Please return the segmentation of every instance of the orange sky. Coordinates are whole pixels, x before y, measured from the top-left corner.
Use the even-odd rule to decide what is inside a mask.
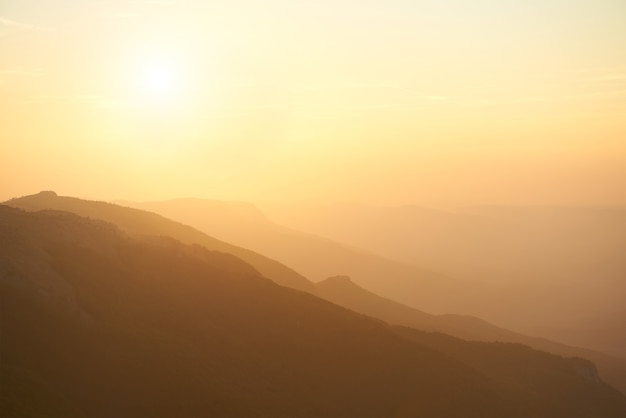
[[[626,3],[620,0],[578,2],[562,0],[316,1],[241,1],[223,2],[150,0],[78,1],[4,0],[0,10],[0,200],[49,188],[63,194],[104,199],[159,199],[188,196],[255,201],[346,201],[382,204],[460,205],[480,203],[626,205]]]

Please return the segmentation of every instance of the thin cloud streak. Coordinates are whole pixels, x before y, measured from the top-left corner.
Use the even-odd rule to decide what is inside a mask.
[[[41,77],[45,75],[44,71],[40,69],[11,68],[6,69],[0,69],[0,85],[8,83],[11,78],[26,77],[36,78],[37,77]]]
[[[0,76],[20,76],[41,77],[46,73],[40,69],[29,69],[17,68],[13,68],[9,69],[0,70]]]
[[[0,24],[12,28],[27,30],[32,30],[37,28],[33,25],[20,22],[19,22],[5,18],[0,16]]]
[[[118,100],[103,96],[83,94],[81,95],[42,95],[30,98],[24,101],[25,104],[46,104],[77,105],[91,105],[99,108],[106,109],[124,108],[129,107],[128,104]]]

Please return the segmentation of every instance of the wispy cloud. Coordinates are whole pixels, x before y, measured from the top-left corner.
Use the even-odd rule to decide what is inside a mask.
[[[97,95],[79,94],[81,95],[61,95],[51,94],[49,95],[39,95],[25,100],[24,103],[29,104],[49,104],[72,105],[83,105],[94,106],[103,109],[123,108],[128,106],[126,103],[119,100],[103,96]]]
[[[12,68],[11,68],[7,69],[0,69],[0,76],[20,76],[37,77],[42,77],[45,73],[43,70],[39,69]]]
[[[351,81],[349,82],[340,82],[328,84],[300,84],[290,89],[295,92],[317,91],[332,90],[399,90],[397,89],[408,90],[407,88],[392,82],[380,81]]]
[[[134,3],[154,5],[172,5],[176,3],[174,0],[135,0]]]
[[[122,9],[112,10],[108,9],[111,5],[109,1],[101,0],[101,4],[106,6],[108,11],[101,12],[101,17],[107,19],[116,19],[129,20],[138,18],[145,14],[146,9],[156,8],[174,5],[177,2],[170,0],[131,0],[116,4],[119,6],[124,6],[126,10]]]
[[[20,22],[5,18],[0,16],[0,25],[1,25],[12,28],[26,30],[32,30],[37,28],[33,25]]]
[[[0,69],[0,84],[4,84],[8,82],[11,78],[30,77],[41,77],[45,75],[44,71],[40,69],[24,68],[18,67],[16,68],[12,68]]]
[[[104,15],[105,18],[118,19],[132,19],[138,16],[138,14],[137,13],[129,12],[112,12]]]
[[[626,82],[626,67],[600,67],[598,68],[584,68],[576,70],[576,73],[581,74],[579,81],[585,83],[592,83],[607,84],[616,83],[621,84]]]
[[[583,100],[606,99],[618,99],[622,102],[626,97],[626,86],[618,89],[613,89],[609,91],[594,92],[568,96],[567,99],[572,100]]]
[[[605,83],[620,82],[626,82],[626,72],[622,73],[610,73],[592,76],[584,79],[584,81],[589,82]]]

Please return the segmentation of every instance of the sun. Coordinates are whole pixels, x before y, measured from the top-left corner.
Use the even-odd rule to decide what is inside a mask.
[[[170,108],[180,105],[188,85],[188,72],[185,65],[186,60],[173,50],[152,48],[136,55],[133,59],[132,77],[131,82],[135,97],[135,102],[137,106],[145,108]]]
[[[157,64],[154,64],[144,69],[143,82],[143,86],[148,94],[155,96],[162,97],[175,94],[180,88],[180,77],[171,65],[161,63]]]
[[[181,94],[183,93],[184,77],[178,63],[174,61],[163,60],[157,61],[149,61],[143,64],[139,72],[139,88],[144,99],[153,104],[172,104],[180,99]]]

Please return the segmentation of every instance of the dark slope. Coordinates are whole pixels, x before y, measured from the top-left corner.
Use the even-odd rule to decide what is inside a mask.
[[[501,328],[475,317],[470,316],[449,314],[443,315],[432,315],[379,296],[357,285],[345,276],[335,276],[316,284],[317,295],[332,302],[352,310],[384,321],[390,324],[406,326],[418,330],[442,333],[466,340],[470,340],[486,342],[503,342],[524,344],[535,349],[570,357],[581,357],[593,361],[598,367],[602,378],[626,393],[626,361],[592,350],[564,345],[542,338],[532,337]]]
[[[542,405],[550,416],[564,416],[570,413],[563,409],[564,405],[555,405],[551,399],[567,399],[571,402],[577,404],[578,412],[573,416],[600,416],[611,413],[610,409],[596,409],[584,400],[572,398],[573,394],[593,392],[593,397],[599,405],[611,405],[619,397],[618,392],[605,392],[597,386],[593,387],[588,386],[590,381],[600,382],[600,378],[593,363],[579,358],[562,359],[558,366],[552,367],[552,356],[546,354],[543,358],[527,346],[517,344],[503,343],[466,342],[441,333],[427,333],[410,328],[395,327],[399,334],[421,345],[430,347],[442,353],[449,355],[480,372],[484,375],[499,382],[501,388],[510,391],[515,391],[523,400],[524,404]],[[572,379],[568,372],[573,368],[579,374],[579,379]],[[530,356],[538,367],[534,368],[526,367]],[[535,416],[533,411],[529,409],[526,416]],[[542,362],[546,367],[541,367]]]
[[[474,316],[464,315],[430,315],[423,312],[378,296],[383,295],[429,312],[464,312],[463,307],[500,297],[505,293],[465,282],[393,261],[377,255],[324,238],[290,229],[271,221],[258,208],[248,203],[189,198],[154,202],[123,202],[127,205],[156,212],[164,216],[189,224],[210,235],[254,250],[285,263],[310,277],[326,277],[340,273],[350,276],[355,283],[336,281],[317,283],[316,294],[342,306],[391,323],[409,326],[422,330],[441,332],[469,340],[518,342],[561,355],[586,357],[597,364],[603,377],[626,393],[626,360],[614,358],[596,351],[573,347],[510,331],[493,325]],[[410,252],[423,247],[432,252],[430,231],[436,238],[442,235],[440,229],[464,242],[470,239],[480,243],[486,238],[479,233],[494,227],[488,221],[478,216],[462,215],[416,208],[406,208],[387,214],[389,231],[379,228],[375,216],[356,212],[353,219],[344,219],[345,225],[337,225],[337,232],[352,225],[359,225],[366,237],[372,227],[382,243],[390,245],[399,239],[408,241]],[[533,309],[527,309],[531,304],[517,308],[517,315],[533,316]],[[607,329],[619,331],[619,323],[606,321]],[[449,240],[436,245],[444,254],[446,246],[453,248]],[[583,340],[562,338],[574,345],[585,345]],[[622,333],[614,332],[611,341],[619,341]],[[455,265],[456,255],[448,259],[449,265]],[[420,219],[418,226],[406,221]],[[376,295],[366,291],[358,285],[376,292]],[[364,217],[372,223],[363,222]],[[422,260],[425,266],[428,260]]]
[[[436,273],[431,270],[393,260],[359,248],[357,243],[345,245],[320,236],[291,229],[271,221],[253,205],[241,202],[230,202],[202,199],[176,199],[159,202],[123,202],[130,206],[155,212],[172,219],[192,226],[214,237],[251,249],[288,265],[312,280],[317,281],[339,274],[350,276],[355,282],[381,295],[424,310],[437,313],[464,312],[463,305],[471,304],[487,290],[479,284]]]
[[[489,359],[507,355],[495,345],[488,345],[491,354],[471,364],[465,356],[472,344],[451,338],[458,351],[445,354],[410,340],[414,337],[310,295],[282,287],[258,275],[253,268],[233,256],[183,244],[168,238],[130,236],[109,224],[55,211],[30,213],[0,205],[0,236],[1,406],[2,416],[125,417],[260,416],[283,417],[330,416],[343,417],[388,416],[469,417],[621,417],[626,411],[624,397],[595,378],[588,363],[581,369],[577,362],[523,348],[516,367],[509,367],[506,376],[485,372],[499,367]],[[529,391],[553,388],[540,396],[528,396]]]
[[[471,314],[527,334],[538,335],[572,345],[579,345],[626,358],[625,324],[623,311],[626,293],[626,207],[491,206],[467,208],[453,212],[409,206],[399,207],[383,207],[360,205],[333,205],[311,209],[301,208],[286,211],[278,218],[282,223],[301,230],[316,233],[347,245],[355,245],[386,257],[432,269],[443,274],[479,282],[499,283],[499,292],[486,293],[463,306],[463,311],[452,306],[447,311]],[[426,305],[412,303],[408,299],[391,298],[433,313]]]
[[[445,333],[460,338],[468,340],[522,342],[515,339],[531,338],[498,327],[475,317],[455,314],[433,315],[379,296],[359,286],[346,276],[334,276],[316,284],[317,294],[323,298],[352,310],[380,319],[391,324],[407,326],[424,331]]]
[[[514,409],[492,382],[438,353],[398,339],[384,326],[309,295],[283,288],[259,276],[250,266],[229,255],[183,245],[169,239],[129,238],[110,225],[59,212],[24,213],[1,206],[0,221],[2,275],[2,381],[12,382],[4,392],[3,410],[39,416],[51,408],[63,416],[356,416],[387,416],[422,408],[426,413],[459,417],[462,411],[471,410],[508,415]],[[441,393],[456,401],[454,407],[441,399]]]
[[[170,236],[184,243],[192,244],[197,243],[211,250],[225,252],[235,255],[253,266],[263,275],[282,285],[301,290],[310,291],[314,288],[308,280],[290,268],[280,263],[255,252],[221,241],[205,234],[189,226],[176,222],[153,213],[103,202],[84,200],[78,198],[59,196],[52,192],[42,192],[37,194],[9,200],[3,204],[31,211],[50,209],[72,212],[85,217],[99,219],[110,222],[130,231],[143,234]]]
[[[274,281],[286,286],[308,291],[347,308],[390,323],[409,326],[422,330],[442,332],[469,340],[517,342],[560,355],[585,357],[596,363],[604,380],[626,392],[626,362],[593,351],[571,347],[541,339],[530,337],[497,327],[473,316],[449,315],[433,316],[370,293],[356,285],[339,287],[329,286],[330,282],[316,286],[286,267],[260,255],[212,238],[194,229],[149,212],[105,203],[58,196],[50,191],[35,195],[11,200],[7,204],[30,210],[46,208],[62,209],[94,218],[117,222],[125,229],[155,235],[169,235],[188,243],[197,242],[209,248],[238,255]],[[251,246],[270,250],[273,257],[285,258],[295,261],[309,259],[299,267],[316,266],[317,271],[354,271],[364,273],[372,280],[396,284],[405,282],[404,292],[409,293],[409,288],[425,297],[429,279],[410,268],[405,270],[392,262],[388,262],[373,255],[345,247],[322,238],[293,231],[271,222],[254,206],[239,202],[226,202],[197,199],[179,199],[171,201],[149,203],[147,207],[161,211],[163,215],[172,215],[181,220],[185,219],[201,229]],[[459,288],[448,283],[449,291],[452,295],[463,293]],[[427,297],[435,304],[440,303],[431,295]],[[439,299],[447,296],[439,293]],[[415,279],[426,279],[425,283]]]

